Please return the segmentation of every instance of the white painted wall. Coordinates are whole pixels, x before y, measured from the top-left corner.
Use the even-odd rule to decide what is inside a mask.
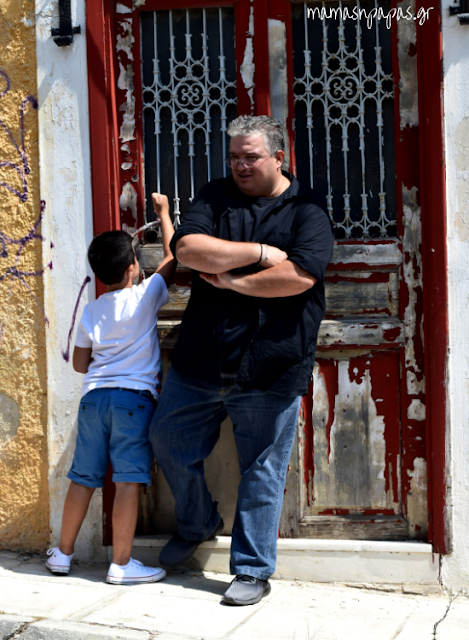
[[[42,231],[47,241],[43,243],[45,265],[52,259],[53,269],[44,276],[46,314],[51,321],[47,331],[48,409],[48,430],[51,546],[56,546],[59,540],[63,502],[69,483],[66,476],[71,464],[76,436],[76,420],[82,376],[74,372],[70,362],[66,363],[61,353],[66,347],[74,308],[82,282],[87,274],[93,275],[87,263],[86,252],[92,237],[92,214],[87,69],[84,1],[72,0],[73,24],[81,26],[82,32],[70,47],[59,48],[51,38],[51,27],[58,27],[58,2],[54,0],[36,0],[37,50],[39,122],[40,178],[41,198],[47,202]],[[102,546],[102,493],[99,489],[93,498],[87,518],[76,545],[76,558],[85,561],[104,559],[106,555]],[[87,287],[78,311],[78,321],[85,303],[95,295],[94,277]],[[76,331],[76,327],[72,339],[72,348]]]
[[[449,327],[448,394],[447,447],[448,501],[448,519],[450,530],[452,554],[442,557],[442,583],[454,593],[461,591],[469,593],[469,324],[468,320],[469,286],[469,56],[469,25],[460,25],[457,17],[449,16],[448,8],[451,0],[443,0],[442,7],[443,24],[444,88],[446,167],[447,235],[449,304]]]

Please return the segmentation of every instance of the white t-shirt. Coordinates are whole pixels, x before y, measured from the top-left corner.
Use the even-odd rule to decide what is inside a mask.
[[[157,318],[159,309],[169,301],[167,285],[161,275],[154,274],[139,285],[102,294],[99,298],[85,306],[75,342],[77,347],[92,348],[92,361],[83,381],[82,396],[94,389],[104,387],[120,387],[139,390],[148,390],[157,398],[156,388],[161,368],[160,348],[157,331]]]

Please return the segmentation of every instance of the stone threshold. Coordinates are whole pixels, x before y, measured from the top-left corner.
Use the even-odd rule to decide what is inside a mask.
[[[401,542],[346,540],[278,539],[277,546],[277,566],[274,578],[303,581],[381,584],[437,584],[439,579],[439,555],[433,553],[432,544],[411,541]],[[229,573],[229,556],[231,537],[221,536],[213,540],[201,543],[193,558],[202,570]],[[135,537],[132,555],[150,566],[158,563],[159,552],[170,537],[166,535]],[[108,551],[112,555],[112,546]]]

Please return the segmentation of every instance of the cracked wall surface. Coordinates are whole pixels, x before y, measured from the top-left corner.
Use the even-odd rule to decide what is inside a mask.
[[[0,548],[44,551],[48,542],[49,526],[47,452],[46,424],[47,406],[45,334],[47,321],[43,309],[43,264],[41,215],[45,212],[40,203],[35,29],[34,0],[1,0],[0,5],[0,341],[0,495]]]

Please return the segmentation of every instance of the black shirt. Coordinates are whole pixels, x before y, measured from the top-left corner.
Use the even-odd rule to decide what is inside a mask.
[[[235,298],[232,309],[222,338],[222,371],[231,373],[238,370],[244,353],[252,338],[258,326],[257,319],[244,304],[236,304]],[[257,198],[245,197],[246,208],[240,210],[241,220],[241,241],[251,242],[255,232],[265,216],[280,202],[281,196],[274,198],[261,197]]]
[[[269,390],[289,397],[306,393],[313,369],[318,329],[325,311],[324,274],[332,255],[333,237],[329,216],[325,212],[325,203],[317,193],[310,189],[302,189],[295,178],[286,173],[292,184],[278,198],[253,200],[242,194],[231,176],[208,183],[195,198],[170,244],[174,255],[177,241],[187,234],[204,234],[232,241],[248,240],[271,245],[286,251],[288,258],[317,279],[315,286],[301,294],[277,298],[256,298],[229,290],[217,289],[200,278],[194,270],[191,297],[183,317],[179,338],[172,355],[173,366],[181,374],[213,384],[219,384],[222,370],[237,370],[236,383],[239,388]],[[259,269],[255,264],[236,271],[252,272]],[[270,200],[272,207],[263,208],[264,200]]]

